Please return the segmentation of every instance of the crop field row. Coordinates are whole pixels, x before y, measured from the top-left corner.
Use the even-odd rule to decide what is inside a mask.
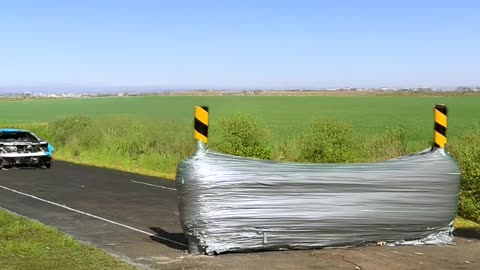
[[[210,107],[212,126],[219,119],[228,117],[238,112],[246,113],[261,120],[281,137],[289,136],[308,126],[309,122],[315,119],[334,119],[349,122],[360,131],[366,133],[377,133],[391,127],[396,127],[401,125],[408,130],[410,139],[423,139],[431,137],[433,106],[438,103],[443,103],[447,105],[449,110],[448,135],[457,136],[464,134],[466,130],[478,125],[480,118],[480,96],[461,96],[457,97],[447,96],[432,97],[428,96],[327,96],[299,97],[285,96],[209,96],[203,97],[181,96],[147,96],[143,97],[128,97],[51,100],[0,101],[0,122],[7,123],[32,123],[47,122],[71,115],[81,115],[97,118],[126,116],[147,121],[170,121],[186,125],[186,129],[191,128],[193,105],[206,105]]]

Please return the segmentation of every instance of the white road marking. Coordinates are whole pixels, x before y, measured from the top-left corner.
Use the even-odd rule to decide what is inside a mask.
[[[173,243],[186,247],[189,247],[183,243],[178,242],[173,240],[156,235],[130,226],[117,222],[98,216],[85,212],[63,205],[44,199],[19,191],[3,186],[0,185],[0,188],[28,197],[47,203],[53,205],[78,213],[110,223],[116,225],[135,231],[141,233]]]
[[[167,187],[159,185],[152,184],[138,181],[132,180],[130,180],[131,182],[145,185],[150,186],[157,187],[169,190],[176,191],[176,189],[174,188]]]

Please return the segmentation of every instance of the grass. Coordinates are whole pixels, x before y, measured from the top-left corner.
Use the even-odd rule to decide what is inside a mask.
[[[126,116],[136,120],[152,122],[174,122],[178,125],[171,132],[185,132],[191,129],[192,123],[193,105],[208,105],[210,109],[212,134],[214,137],[216,124],[220,119],[232,116],[236,113],[248,113],[263,121],[280,139],[296,136],[314,120],[325,119],[350,122],[355,129],[364,134],[380,134],[386,129],[404,126],[407,130],[408,151],[416,148],[432,138],[432,107],[437,103],[446,103],[449,109],[449,125],[448,134],[449,138],[461,136],[472,126],[479,123],[480,113],[478,107],[480,96],[338,96],[314,96],[310,97],[274,96],[181,96],[149,96],[145,97],[125,97],[52,100],[0,101],[0,113],[2,124],[23,123],[44,123],[75,115],[83,115],[94,119]]]
[[[34,269],[38,270],[63,269],[107,269],[132,270],[136,268],[124,262],[122,262],[91,246],[80,243],[71,237],[61,233],[54,229],[35,221],[28,220],[22,217],[8,213],[0,208],[0,268],[5,270],[16,269]]]
[[[404,131],[406,152],[414,152],[428,146],[432,142],[433,116],[432,107],[438,103],[446,103],[449,110],[448,139],[459,138],[475,125],[479,126],[480,112],[478,108],[480,96],[290,96],[147,96],[145,97],[123,97],[53,100],[46,99],[34,100],[0,101],[0,126],[18,126],[40,130],[35,125],[60,120],[70,116],[84,116],[94,121],[103,135],[91,131],[84,135],[98,142],[111,145],[116,136],[135,136],[130,134],[129,125],[132,124],[149,131],[144,135],[145,141],[155,139],[157,146],[153,150],[153,156],[146,153],[135,156],[136,160],[114,149],[107,149],[83,151],[72,149],[76,141],[70,141],[68,147],[52,138],[56,133],[45,134],[46,138],[56,145],[58,150],[56,158],[87,164],[138,172],[150,175],[174,177],[176,163],[193,150],[192,131],[193,105],[209,105],[211,114],[210,137],[213,147],[219,140],[220,133],[219,124],[223,119],[230,118],[237,113],[245,113],[264,123],[271,132],[272,147],[281,147],[291,140],[303,134],[312,121],[325,120],[348,122],[356,132],[368,139],[382,137],[386,130],[393,130],[401,127]],[[121,133],[114,135],[102,125],[113,121],[118,123],[112,128]],[[357,144],[368,144],[367,140],[363,139]],[[271,155],[275,158],[283,154]],[[124,129],[118,126],[124,124]],[[381,154],[377,160],[382,158]]]
[[[454,225],[455,229],[470,230],[480,230],[480,224],[477,223],[463,218],[461,217],[457,217],[455,220]]]
[[[263,120],[269,126],[283,136],[290,136],[308,126],[310,121],[320,118],[352,122],[353,126],[366,133],[377,133],[388,127],[404,124],[414,131],[413,139],[420,137],[430,137],[432,124],[432,107],[437,103],[444,103],[448,105],[449,111],[449,131],[452,136],[460,135],[474,123],[479,121],[479,113],[480,96],[453,96],[431,97],[405,96],[309,97],[263,96],[259,97],[243,96],[200,97],[154,96],[145,97],[130,97],[52,100],[0,101],[0,111],[1,119],[7,123],[34,123],[47,122],[60,119],[68,116],[80,114],[94,118],[102,118],[114,116],[127,116],[142,120],[165,121],[173,121],[184,124],[190,129],[194,105],[210,105],[211,117],[213,121],[222,118],[231,116],[236,113],[248,113]]]

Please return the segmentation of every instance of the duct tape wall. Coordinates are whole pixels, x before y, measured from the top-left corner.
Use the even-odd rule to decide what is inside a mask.
[[[341,247],[354,246],[381,241],[392,245],[413,244],[448,244],[452,242],[453,221],[457,212],[460,183],[460,172],[456,163],[443,149],[427,150],[415,154],[377,163],[359,164],[306,164],[275,162],[244,158],[217,153],[208,149],[199,141],[196,153],[179,164],[177,175],[180,217],[184,232],[189,240],[189,250],[193,253],[218,254],[223,252],[261,250],[304,249],[320,247]]]

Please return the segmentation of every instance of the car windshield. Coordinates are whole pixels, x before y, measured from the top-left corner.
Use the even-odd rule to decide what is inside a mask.
[[[13,142],[17,141],[24,142],[38,142],[39,140],[32,134],[28,132],[21,131],[15,132],[1,132],[0,130],[0,142]]]

